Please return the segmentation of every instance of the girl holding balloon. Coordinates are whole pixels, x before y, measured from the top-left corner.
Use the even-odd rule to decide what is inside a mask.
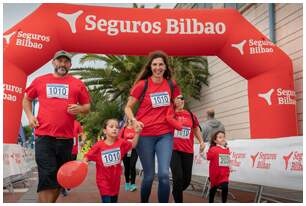
[[[103,131],[105,135],[105,139],[96,143],[85,156],[84,159],[85,162],[92,161],[96,161],[96,182],[100,192],[102,203],[116,203],[118,199],[118,196],[120,188],[120,179],[122,171],[121,162],[123,158],[131,149],[136,147],[138,141],[139,135],[141,128],[136,127],[135,133],[135,137],[130,141],[125,140],[121,138],[118,138],[119,129],[119,125],[118,120],[114,119],[109,119],[104,123]]]

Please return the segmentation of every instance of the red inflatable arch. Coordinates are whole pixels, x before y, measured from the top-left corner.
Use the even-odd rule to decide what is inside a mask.
[[[96,53],[122,55],[145,55],[154,50],[162,50],[172,56],[203,55],[216,55],[243,77],[248,80],[248,92],[251,138],[271,138],[291,136],[297,135],[297,123],[292,63],[289,57],[262,34],[235,10],[231,9],[199,9],[195,10],[183,9],[178,10],[164,9],[147,9],[117,8],[62,4],[42,4],[38,9],[12,28],[5,32],[3,41],[4,47],[4,143],[16,143],[22,110],[22,102],[27,76],[49,61],[56,51],[64,49],[70,52]]]

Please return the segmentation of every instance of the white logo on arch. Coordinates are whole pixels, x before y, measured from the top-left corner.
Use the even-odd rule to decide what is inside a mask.
[[[244,55],[244,46],[247,41],[245,40],[242,41],[242,42],[235,44],[231,44],[232,47],[238,49],[241,55]]]
[[[267,93],[261,93],[257,95],[262,98],[266,101],[269,106],[271,106],[272,105],[271,96],[274,91],[274,89],[270,89]]]
[[[76,33],[76,23],[77,19],[83,12],[83,10],[80,10],[76,12],[71,14],[67,14],[60,12],[57,13],[57,17],[58,16],[64,19],[69,25],[72,33]]]
[[[5,38],[6,44],[7,44],[11,43],[10,42],[11,37],[17,32],[15,31],[11,33],[6,35],[3,35],[4,40]]]

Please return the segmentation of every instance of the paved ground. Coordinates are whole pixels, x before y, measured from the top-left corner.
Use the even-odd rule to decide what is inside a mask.
[[[68,197],[60,196],[57,202],[60,203],[96,203],[100,202],[100,196],[95,181],[95,165],[90,164],[88,176],[85,180],[79,187],[74,189],[69,192]],[[21,189],[13,193],[4,190],[3,202],[7,203],[19,202],[20,203],[32,203],[36,202],[37,172],[33,172],[32,176],[29,180],[29,185],[28,189]],[[228,202],[238,202],[249,203],[254,201],[255,196],[256,186],[243,184],[243,185],[236,183],[230,183],[230,191],[232,195],[229,195]],[[204,177],[193,177],[193,188],[191,185],[184,194],[184,202],[189,203],[206,203],[208,202],[206,198],[202,198],[201,195],[203,185],[199,184],[204,182]],[[139,189],[134,192],[126,192],[124,189],[124,178],[122,175],[121,187],[118,202],[125,203],[132,203],[139,202],[140,198],[140,194]],[[271,188],[265,188],[266,193],[279,194],[284,198],[288,196],[295,200],[302,202],[302,192],[291,191],[285,190],[283,191],[279,189]],[[151,194],[150,201],[154,203],[157,202],[157,181],[154,181]],[[137,175],[136,183],[139,187],[141,181],[141,177]],[[220,197],[218,193],[214,201],[220,202]],[[23,184],[14,186],[24,188]],[[170,202],[174,202],[171,194],[170,196]],[[290,202],[292,201],[280,200],[283,202]],[[247,190],[242,192],[241,189]]]

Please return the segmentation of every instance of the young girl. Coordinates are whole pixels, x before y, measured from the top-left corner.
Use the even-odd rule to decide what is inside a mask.
[[[230,171],[230,164],[229,166],[230,160],[230,153],[229,148],[226,147],[227,142],[226,144],[225,133],[222,131],[217,131],[212,137],[210,143],[210,147],[207,153],[207,160],[210,160],[209,167],[209,176],[210,180],[211,188],[209,192],[209,203],[213,203],[214,201],[214,197],[218,188],[221,188],[222,192],[222,201],[224,204],[227,200],[228,190],[228,186]]]
[[[100,192],[102,203],[113,203],[117,202],[120,188],[120,179],[122,171],[121,162],[126,153],[137,145],[140,130],[138,127],[135,133],[135,137],[130,141],[125,140],[118,137],[119,128],[118,124],[118,120],[114,119],[109,119],[104,123],[103,131],[105,135],[105,139],[96,143],[84,157],[84,161],[86,162],[91,160],[96,162],[96,182]]]
[[[126,179],[125,190],[128,191],[135,191],[137,188],[135,183],[136,175],[136,165],[138,157],[136,150],[137,149],[132,149],[125,155],[123,159],[124,167],[125,181]],[[121,130],[119,134],[119,137],[124,139],[130,141],[134,138],[135,134],[135,131],[133,127],[132,122],[133,121],[129,120],[127,122]]]

